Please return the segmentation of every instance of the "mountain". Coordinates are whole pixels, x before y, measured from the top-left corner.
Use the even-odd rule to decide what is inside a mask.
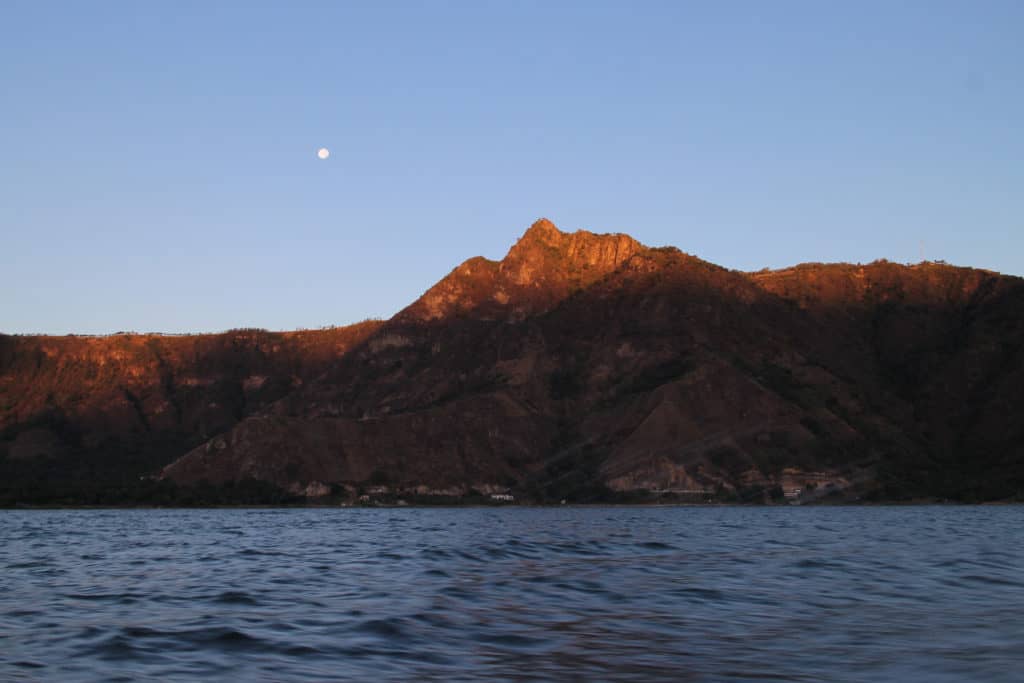
[[[160,479],[150,485],[237,491],[256,482],[291,495],[313,498],[428,501],[507,495],[538,502],[621,500],[996,500],[1021,497],[1024,486],[1024,280],[990,272],[935,263],[812,264],[755,273],[732,272],[671,248],[647,248],[624,234],[564,233],[541,219],[498,261],[470,258],[391,320],[333,331],[340,341],[327,353],[324,345],[283,342],[273,364],[250,344],[223,349],[204,365],[223,382],[188,389],[183,407],[155,412],[163,396],[197,372],[180,361],[169,385],[159,369],[138,375],[126,369],[97,388],[43,400],[31,370],[33,356],[67,366],[77,347],[47,338],[17,338],[0,344],[0,421],[6,452],[0,466],[36,459],[58,469],[72,459],[83,467],[108,452]],[[89,411],[74,412],[75,400],[107,407],[110,414],[146,417],[108,419],[101,433],[127,447],[105,451],[74,430]],[[201,419],[206,391],[237,397],[223,417]],[[246,398],[256,376],[269,378],[267,393]],[[113,336],[112,347],[132,340]],[[40,414],[51,436],[39,431]]]

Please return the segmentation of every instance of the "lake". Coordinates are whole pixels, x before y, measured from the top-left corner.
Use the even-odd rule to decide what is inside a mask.
[[[566,507],[554,508],[93,510],[0,511],[0,680],[123,681],[533,680],[818,681],[1024,681],[1024,507]]]

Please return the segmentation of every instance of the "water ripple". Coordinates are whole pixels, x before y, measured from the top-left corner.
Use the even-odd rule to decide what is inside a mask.
[[[1024,663],[1022,507],[820,508],[594,508],[530,509],[3,511],[0,521],[0,680],[264,681],[421,680],[924,681],[1016,681]]]

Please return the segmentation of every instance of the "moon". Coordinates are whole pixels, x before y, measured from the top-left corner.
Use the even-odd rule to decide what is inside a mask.
[[[323,147],[317,151],[317,155],[319,159],[324,160],[330,156],[330,152],[327,148]]]

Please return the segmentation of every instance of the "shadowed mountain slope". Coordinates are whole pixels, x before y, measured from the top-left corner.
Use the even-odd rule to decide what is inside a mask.
[[[239,329],[220,334],[178,336],[122,334],[99,337],[68,336],[62,337],[0,335],[0,497],[9,502],[102,502],[115,499],[102,492],[137,485],[140,477],[151,475],[192,447],[232,427],[240,419],[273,403],[299,386],[325,373],[335,360],[374,331],[381,323],[370,321],[348,327],[284,333]]]

